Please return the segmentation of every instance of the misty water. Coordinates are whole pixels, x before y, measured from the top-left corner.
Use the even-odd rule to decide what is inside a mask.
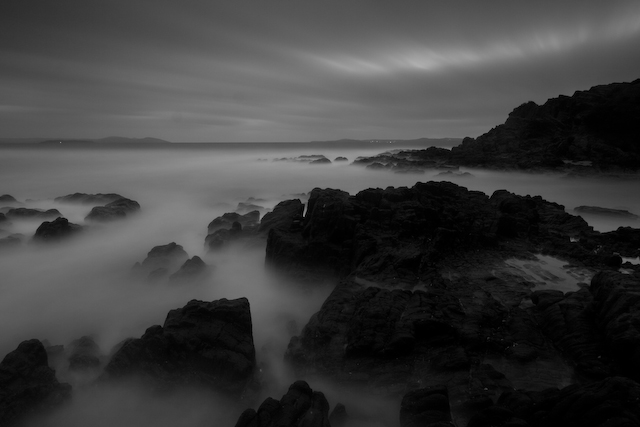
[[[244,297],[250,300],[257,359],[266,378],[267,387],[254,401],[237,403],[201,390],[184,390],[174,395],[155,396],[132,384],[103,387],[91,387],[91,378],[79,378],[60,366],[56,372],[60,380],[74,384],[73,401],[45,420],[38,420],[39,425],[92,426],[193,426],[232,425],[245,407],[256,407],[265,396],[281,397],[295,378],[281,361],[291,334],[297,334],[331,291],[331,283],[314,287],[292,282],[264,269],[264,244],[250,247],[232,246],[221,252],[207,253],[204,246],[208,223],[225,212],[234,212],[238,204],[249,200],[270,210],[281,200],[303,197],[315,187],[338,188],[353,194],[369,187],[412,186],[418,181],[441,180],[436,170],[420,175],[374,171],[350,164],[357,156],[378,154],[386,149],[381,145],[320,148],[305,144],[197,145],[173,146],[72,148],[32,146],[0,148],[0,194],[11,194],[26,207],[57,209],[73,223],[82,224],[91,206],[54,203],[53,198],[73,193],[117,193],[141,203],[141,212],[123,220],[89,228],[80,236],[65,242],[38,247],[28,241],[42,221],[12,221],[11,225],[0,225],[0,238],[16,232],[25,235],[27,243],[0,251],[0,357],[15,349],[22,340],[36,338],[54,345],[66,345],[85,334],[93,337],[106,356],[116,344],[129,337],[140,337],[149,326],[163,323],[168,311],[185,305],[191,299],[209,300]],[[489,194],[500,188],[522,195],[536,195],[564,205],[569,212],[582,204],[640,212],[640,200],[637,196],[637,181],[625,181],[567,178],[560,175],[510,173],[470,170],[474,177],[445,178],[468,188]],[[182,245],[190,257],[197,255],[214,267],[212,278],[204,284],[179,286],[155,285],[133,279],[129,271],[135,262],[141,262],[152,247],[172,242]],[[361,425],[398,425],[398,403],[327,384],[310,383],[311,387],[325,392],[331,406],[340,400],[351,414],[370,414]],[[321,153],[332,160],[339,155],[350,161],[319,165],[273,159]],[[584,218],[599,231],[610,231],[621,225],[639,226],[635,221],[588,216]]]

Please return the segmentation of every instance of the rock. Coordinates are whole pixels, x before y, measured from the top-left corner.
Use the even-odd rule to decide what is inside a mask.
[[[154,271],[161,268],[170,271],[174,271],[186,261],[190,258],[182,246],[175,243],[176,242],[172,242],[165,245],[154,246],[148,253],[147,256],[139,266],[138,268],[149,274]]]
[[[305,381],[297,381],[290,386],[288,391],[279,401],[268,397],[260,406],[257,411],[249,409],[243,412],[235,426],[240,427],[330,427],[328,412],[329,404],[321,392],[314,392]]]
[[[348,161],[348,158],[341,156],[339,156],[334,159],[334,162],[344,162]]]
[[[400,412],[400,427],[452,426],[448,393],[446,387],[442,386],[415,390],[405,394],[402,400]]]
[[[70,343],[68,347],[70,353],[68,361],[69,361],[69,369],[73,371],[90,369],[94,369],[100,366],[101,362],[100,359],[100,348],[91,337],[84,336]]]
[[[9,210],[8,210],[6,214],[7,218],[16,219],[37,219],[37,220],[60,217],[61,213],[56,209],[43,210],[39,209],[25,208],[14,208]]]
[[[20,426],[25,417],[43,413],[54,409],[70,398],[71,387],[67,384],[60,384],[56,378],[55,371],[48,366],[47,354],[43,345],[39,340],[32,340],[24,341],[13,351],[6,355],[0,364],[0,426]]]
[[[101,193],[95,194],[77,193],[67,195],[55,198],[54,201],[58,203],[80,204],[89,205],[104,205],[125,198],[119,194],[111,193],[103,194]]]
[[[245,214],[256,211],[260,213],[261,212],[263,212],[267,210],[265,207],[251,203],[239,202],[236,208],[236,212],[240,214]],[[256,222],[259,218],[259,215],[257,219],[256,217]]]
[[[267,233],[270,229],[289,230],[302,227],[302,217],[304,210],[304,205],[299,198],[280,202],[274,208],[272,212],[265,214],[260,223],[258,230],[261,233]]]
[[[593,296],[593,309],[598,324],[604,334],[607,351],[617,363],[620,371],[636,381],[640,381],[640,367],[637,362],[640,355],[640,279],[636,276],[610,271],[601,271],[592,278],[590,289]]]
[[[235,221],[232,224],[230,229],[221,228],[206,236],[205,241],[205,246],[211,251],[220,249],[232,242],[255,234],[253,229],[248,232],[245,231],[239,222]]]
[[[243,215],[234,212],[232,213],[226,213],[210,222],[207,229],[209,235],[220,229],[231,229],[235,222],[239,223],[243,227],[240,227],[249,229],[258,225],[260,217],[260,213],[258,210],[254,210]]]
[[[8,221],[7,220],[7,218],[4,213],[0,213],[0,223]]]
[[[201,257],[195,256],[193,258],[186,260],[177,272],[169,276],[169,280],[174,283],[196,282],[206,278],[211,270],[211,267],[202,261]]]
[[[255,365],[255,351],[253,342],[251,316],[248,299],[244,298],[233,300],[223,299],[211,302],[193,300],[180,309],[171,310],[168,314],[163,326],[156,325],[149,328],[141,338],[126,341],[114,355],[105,368],[104,381],[134,376],[159,389],[171,389],[182,385],[203,386],[237,396],[243,391],[247,383],[252,377]]]
[[[93,208],[85,218],[85,221],[106,222],[123,218],[140,210],[140,206],[138,202],[125,198],[121,198],[102,206],[97,206]]]
[[[309,164],[330,164],[332,163],[328,158],[324,157],[318,159],[310,161]]]
[[[57,241],[64,239],[77,234],[82,230],[82,226],[71,223],[65,218],[59,217],[52,222],[47,221],[43,222],[37,229],[33,238],[35,240],[44,242]]]

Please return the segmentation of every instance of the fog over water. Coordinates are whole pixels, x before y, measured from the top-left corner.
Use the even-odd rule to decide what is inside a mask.
[[[264,246],[248,248],[235,246],[221,252],[207,253],[204,246],[208,223],[251,197],[264,200],[253,202],[270,209],[283,200],[302,197],[315,187],[339,188],[353,194],[368,187],[411,186],[419,181],[440,180],[436,170],[420,175],[374,171],[349,164],[358,156],[379,154],[385,147],[376,145],[369,148],[319,148],[303,144],[247,146],[211,145],[206,146],[57,148],[39,147],[0,148],[0,194],[11,194],[27,207],[56,208],[73,223],[82,224],[91,206],[54,203],[53,198],[74,193],[117,193],[141,203],[141,212],[124,220],[86,229],[82,235],[63,243],[40,246],[28,243],[0,251],[0,357],[15,349],[21,341],[33,338],[64,345],[84,335],[92,336],[107,355],[115,344],[129,337],[140,337],[149,326],[163,323],[168,311],[185,305],[190,299],[249,298],[258,363],[268,368],[270,388],[262,393],[279,399],[294,379],[282,364],[282,356],[292,334],[297,334],[331,291],[330,285],[313,288],[289,282],[264,269]],[[174,396],[150,396],[132,387],[97,388],[82,386],[87,381],[59,368],[58,378],[75,385],[73,403],[42,423],[49,425],[189,426],[214,425],[216,416],[235,420],[241,411],[255,402],[243,402],[238,409],[218,396],[193,390]],[[457,184],[489,194],[503,188],[521,195],[535,195],[565,205],[568,211],[583,204],[640,212],[636,182],[588,179],[569,179],[558,176],[469,170],[474,178],[454,178]],[[197,285],[172,286],[135,281],[130,274],[131,267],[144,259],[151,248],[173,242],[182,245],[190,257],[197,255],[215,268],[210,281]],[[317,165],[272,159],[305,154],[322,154],[332,160],[338,156],[346,156],[350,162]],[[0,224],[0,238],[18,232],[30,239],[41,221],[12,221],[12,225]],[[350,411],[348,393],[332,389],[330,385],[311,384],[312,388],[324,391],[332,407],[340,399]],[[624,222],[585,217],[598,231],[610,231],[621,225],[639,226],[633,221]],[[381,426],[397,422],[397,408],[392,401],[389,407],[396,411],[388,420],[377,416]],[[375,407],[362,398],[360,404]],[[379,411],[388,407],[378,403]]]

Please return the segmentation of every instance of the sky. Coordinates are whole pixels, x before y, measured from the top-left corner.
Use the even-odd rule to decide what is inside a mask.
[[[484,1],[234,0],[54,0],[1,0],[0,5],[0,138],[50,138],[155,137],[177,142],[283,142],[341,139],[410,139],[424,137],[476,137],[504,122],[511,110],[528,100],[543,104],[547,99],[597,85],[640,79],[640,1]]]

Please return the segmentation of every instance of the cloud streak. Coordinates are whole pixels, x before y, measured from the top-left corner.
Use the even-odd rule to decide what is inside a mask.
[[[299,141],[348,137],[413,138],[423,136],[475,136],[503,121],[510,110],[524,101],[544,102],[547,98],[600,84],[638,78],[640,55],[635,47],[640,41],[640,3],[588,4],[577,2],[523,4],[501,1],[481,6],[469,1],[448,5],[437,2],[403,2],[399,4],[372,4],[368,2],[253,2],[153,1],[101,3],[64,0],[57,2],[7,2],[0,7],[0,96],[2,103],[0,126],[6,136],[100,137],[115,134],[140,137],[150,135],[177,141]]]

